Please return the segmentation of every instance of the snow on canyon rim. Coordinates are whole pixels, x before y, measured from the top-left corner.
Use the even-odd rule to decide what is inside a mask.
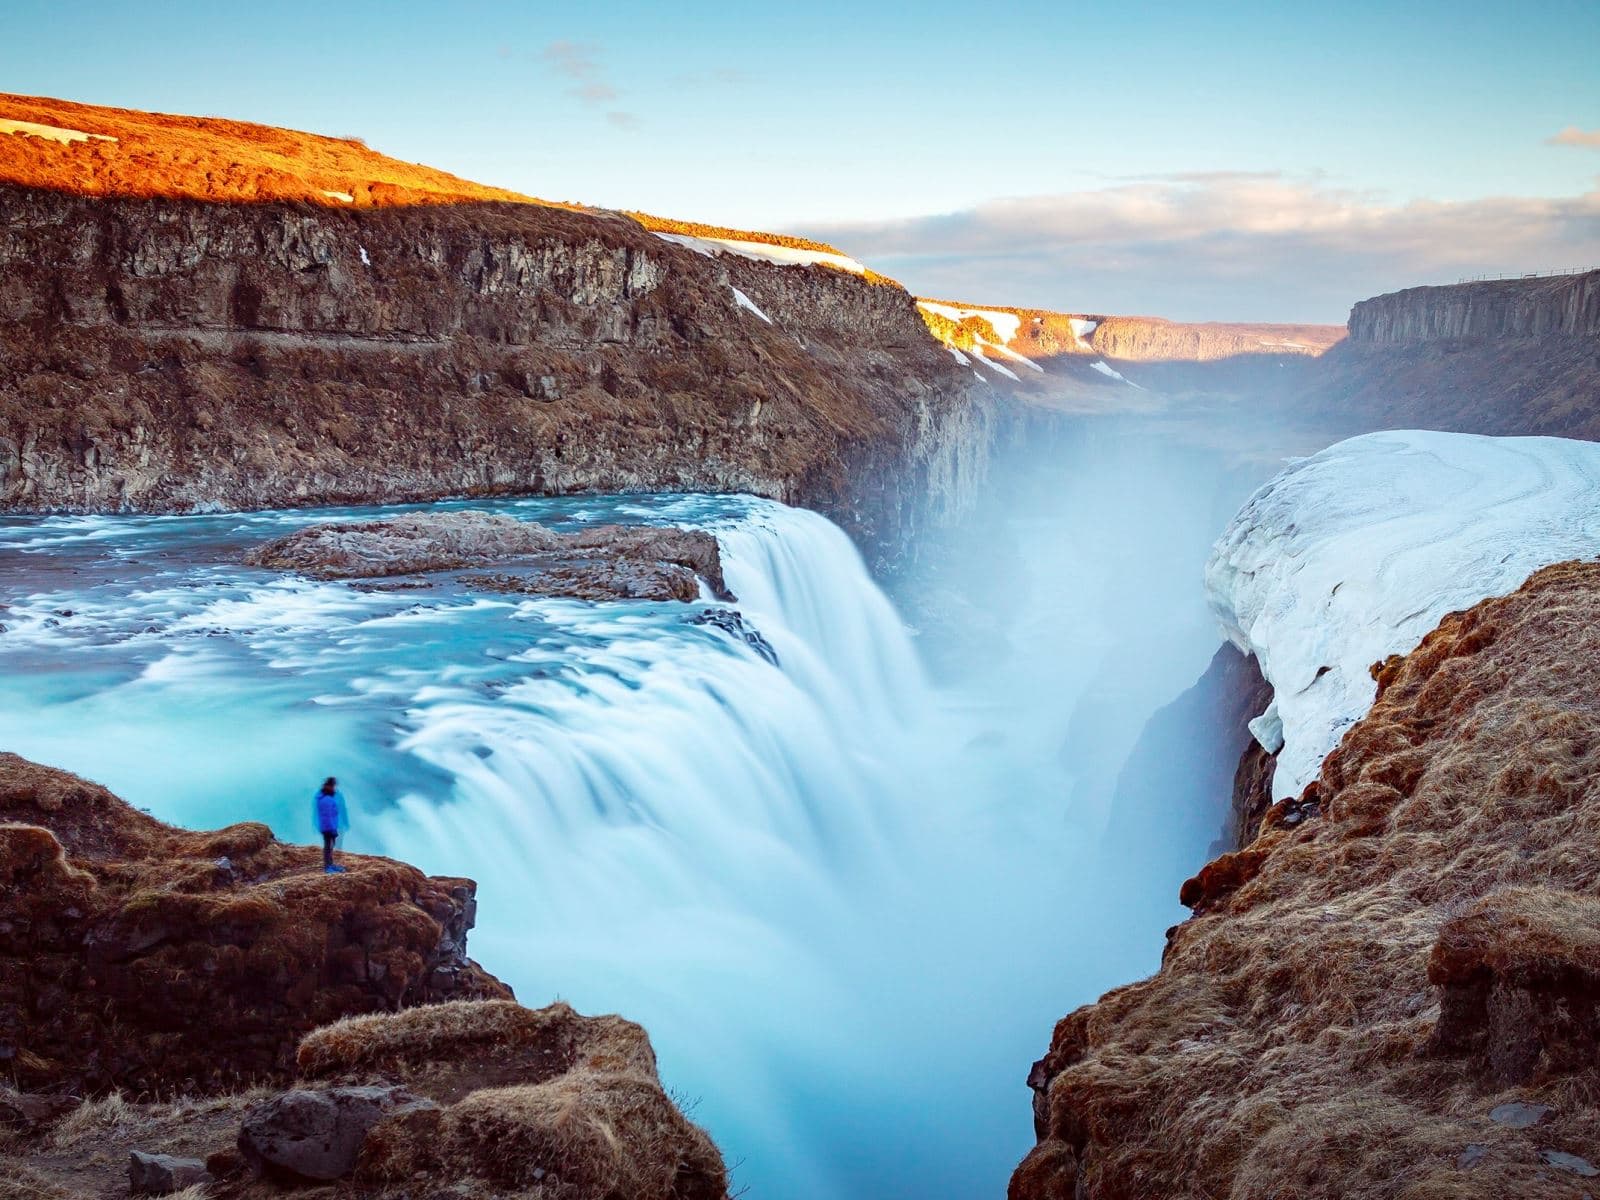
[[[356,811],[350,849],[389,854],[481,884],[472,954],[535,1006],[560,996],[586,1012],[620,1011],[650,1030],[666,1082],[711,1131],[752,1194],[798,1200],[900,1195],[957,1200],[996,1194],[1032,1139],[1025,1075],[1061,1012],[1155,968],[1181,876],[1201,864],[1213,830],[1187,831],[1176,795],[1158,835],[1181,869],[1132,871],[1100,854],[1104,795],[1081,795],[1089,764],[1062,761],[1062,729],[1151,623],[1181,610],[1184,650],[1138,671],[1151,696],[1100,753],[1125,756],[1147,714],[1195,679],[1213,649],[1196,578],[1216,523],[1194,515],[1194,483],[1138,436],[1086,448],[1069,493],[1049,488],[1014,514],[1027,553],[1004,591],[1026,597],[979,681],[953,690],[930,686],[902,622],[840,530],[813,513],[742,497],[590,497],[467,504],[566,527],[611,520],[696,525],[717,533],[736,607],[775,650],[776,666],[739,637],[687,619],[717,603],[579,602],[472,593],[448,576],[421,590],[369,591],[242,567],[242,549],[312,521],[373,516],[371,509],[165,517],[0,518],[0,575],[8,585],[0,635],[0,723],[8,749],[91,776],[168,821],[203,827],[263,818],[287,839],[308,840],[307,796],[324,774],[338,774]]]
[[[1251,729],[1266,750],[1281,750],[1273,782],[1274,798],[1297,795],[1318,775],[1323,758],[1370,708],[1376,691],[1370,665],[1414,648],[1449,613],[1515,590],[1540,566],[1600,555],[1600,444],[1547,437],[1499,437],[1419,431],[1392,431],[1354,437],[1292,464],[1251,498],[1218,542],[1206,568],[1206,591],[1228,639],[1257,658],[1275,696]]]

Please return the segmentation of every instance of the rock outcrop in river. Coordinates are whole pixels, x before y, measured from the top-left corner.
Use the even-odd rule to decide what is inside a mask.
[[[375,521],[315,525],[275,539],[247,553],[248,564],[328,579],[367,579],[491,566],[501,568],[499,575],[464,577],[497,590],[594,600],[625,598],[692,601],[699,597],[702,580],[718,599],[732,599],[723,578],[718,541],[711,532],[655,526],[599,526],[563,534],[536,523],[479,511],[406,514]]]
[[[591,490],[743,490],[821,509],[847,527],[880,565],[899,554],[920,522],[961,508],[981,483],[989,440],[985,394],[926,333],[910,297],[891,281],[826,265],[780,265],[734,250],[713,253],[665,239],[626,215],[532,202],[386,160],[345,142],[285,131],[4,97],[0,112],[102,138],[0,137],[0,506],[14,510],[172,511]],[[299,159],[323,172],[308,184],[251,164]],[[253,179],[261,184],[257,202],[241,202]]]

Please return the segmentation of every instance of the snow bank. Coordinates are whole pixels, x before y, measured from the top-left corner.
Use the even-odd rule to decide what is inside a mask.
[[[970,365],[970,360],[958,347],[947,345],[945,347],[954,358],[959,365]]]
[[[773,324],[772,320],[740,289],[730,285],[736,305],[750,312],[768,324]]]
[[[856,260],[840,254],[761,242],[703,237],[655,231],[655,236],[708,257],[723,253],[731,253],[745,258],[788,266],[826,265],[857,274],[865,274],[866,267]]]
[[[1098,327],[1099,322],[1095,320],[1077,317],[1068,319],[1070,328],[1078,347],[1086,351],[1093,350],[1086,338]]]
[[[4,118],[0,118],[0,135],[15,134],[42,138],[64,144],[94,140],[114,142],[119,140],[115,137],[25,121]]]
[[[1388,431],[1345,440],[1308,459],[1297,460],[1248,500],[1215,546],[1204,573],[1208,599],[1230,641],[1256,657],[1276,699],[1250,728],[1269,751],[1282,744],[1272,788],[1275,798],[1296,795],[1318,774],[1323,759],[1349,726],[1366,714],[1376,693],[1369,665],[1413,648],[1449,613],[1516,589],[1538,568],[1555,562],[1600,556],[1600,444],[1555,438],[1504,438],[1417,431]]]
[[[346,192],[322,189],[320,193],[327,198],[340,201],[346,203],[353,203],[355,198],[353,194]]]

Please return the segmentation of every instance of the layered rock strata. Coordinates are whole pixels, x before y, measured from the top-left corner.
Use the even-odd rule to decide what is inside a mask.
[[[655,235],[625,215],[543,205],[418,191],[341,201],[204,202],[160,178],[93,189],[80,178],[109,143],[13,138],[29,154],[25,167],[0,160],[14,183],[0,187],[0,506],[13,510],[162,511],[431,499],[440,496],[616,490],[746,491],[820,509],[844,525],[881,566],[898,556],[916,527],[962,508],[980,487],[989,447],[984,392],[928,337],[909,296],[895,285],[824,266],[783,266],[734,254],[701,254]]]

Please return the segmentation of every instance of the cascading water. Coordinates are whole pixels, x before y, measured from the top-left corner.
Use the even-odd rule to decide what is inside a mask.
[[[1073,781],[1049,736],[1027,736],[1017,699],[930,687],[904,625],[840,530],[813,513],[742,497],[591,498],[474,505],[558,524],[615,519],[703,526],[716,531],[742,619],[770,643],[770,656],[732,632],[686,619],[715,603],[580,602],[477,596],[446,580],[425,591],[369,591],[239,567],[239,549],[289,528],[357,510],[172,518],[49,518],[0,521],[0,565],[13,605],[0,613],[0,723],[6,748],[92,776],[165,819],[197,827],[264,818],[284,837],[308,841],[308,796],[322,775],[339,774],[356,813],[350,845],[480,881],[474,955],[533,1005],[561,996],[583,1011],[619,1011],[647,1026],[666,1081],[712,1131],[754,1196],[790,1198],[995,1195],[1032,1139],[1021,1077],[1061,1012],[1154,965],[1175,881],[1131,889],[1096,861],[1093,839],[1063,811]],[[1056,733],[1076,696],[1060,695]]]

